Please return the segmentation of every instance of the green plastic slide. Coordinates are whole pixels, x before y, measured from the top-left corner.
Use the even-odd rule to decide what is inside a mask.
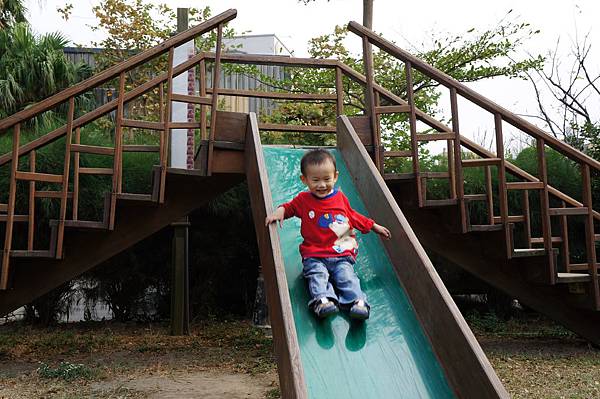
[[[298,247],[301,241],[299,218],[285,220],[284,227],[279,232],[294,318],[309,397],[314,399],[353,398],[367,399],[418,398],[451,398],[455,397],[417,319],[413,309],[399,282],[379,237],[374,233],[364,235],[358,234],[359,248],[356,269],[371,306],[371,318],[364,323],[351,321],[346,314],[341,313],[325,320],[317,320],[307,308],[309,299],[305,283],[301,275],[302,265]],[[305,150],[273,147],[264,147],[264,153],[274,205],[289,201],[299,192],[305,189],[300,180],[300,160]],[[339,153],[334,150],[340,174],[338,186],[348,197],[353,208],[364,215],[368,214]],[[387,221],[377,221],[384,226]]]

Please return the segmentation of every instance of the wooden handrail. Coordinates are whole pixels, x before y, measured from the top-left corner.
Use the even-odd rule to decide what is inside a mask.
[[[71,97],[79,95],[94,87],[118,76],[123,72],[126,72],[151,59],[166,52],[171,48],[176,47],[233,19],[237,16],[237,10],[230,9],[188,30],[177,35],[154,47],[136,55],[129,59],[60,92],[38,103],[30,108],[23,110],[0,121],[0,132],[5,130],[40,113],[44,112],[65,101]]]
[[[536,126],[502,107],[471,89],[448,75],[436,69],[420,59],[405,51],[355,21],[351,21],[348,25],[348,29],[359,36],[367,38],[371,43],[393,56],[405,62],[410,62],[414,68],[443,85],[449,88],[454,88],[460,95],[493,114],[497,113],[501,115],[503,120],[537,139],[543,139],[545,143],[562,154],[580,163],[588,165],[596,170],[600,170],[600,162],[569,146],[545,132]]]

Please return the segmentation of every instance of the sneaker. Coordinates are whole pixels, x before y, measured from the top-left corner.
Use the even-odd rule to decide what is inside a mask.
[[[339,310],[336,304],[324,297],[320,299],[318,303],[314,307],[314,311],[317,317],[324,318],[330,315],[337,313]]]
[[[359,320],[364,320],[368,319],[370,315],[370,311],[368,307],[363,300],[357,300],[350,309],[349,312],[351,318]]]

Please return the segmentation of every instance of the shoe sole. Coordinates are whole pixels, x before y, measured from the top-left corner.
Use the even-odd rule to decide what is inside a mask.
[[[349,312],[350,319],[351,318],[357,320],[367,320],[371,314],[367,313]]]
[[[320,313],[316,314],[318,318],[320,318],[322,319],[339,312],[339,309],[337,308],[332,308],[332,309],[328,311],[324,311]]]

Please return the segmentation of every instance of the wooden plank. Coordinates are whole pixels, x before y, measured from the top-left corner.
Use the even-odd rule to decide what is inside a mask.
[[[523,216],[524,228],[525,236],[528,248],[531,248],[531,240],[532,236],[531,231],[531,219],[530,215],[529,196],[529,190],[522,190],[522,202]]]
[[[543,188],[540,194],[540,210],[542,222],[542,235],[544,239],[544,248],[549,255],[552,253],[552,247],[551,236],[552,238],[549,198],[547,185],[548,181],[547,170],[547,163],[545,151],[545,141],[539,138],[536,142],[539,180],[543,183]],[[553,256],[548,256],[546,273],[547,283],[551,285],[555,284],[556,277],[554,256]]]
[[[13,215],[12,222],[28,222],[29,220],[29,215]],[[8,215],[0,215],[0,222],[8,222]]]
[[[76,144],[71,144],[71,152],[84,153],[100,155],[110,155],[110,156],[114,155],[114,148],[108,147],[95,146]]]
[[[114,169],[112,168],[91,168],[85,167],[87,168],[80,168],[80,174],[105,175],[114,175]]]
[[[565,284],[578,283],[588,283],[592,280],[589,274],[577,273],[557,273],[557,283]]]
[[[160,145],[124,145],[122,146],[123,152],[160,152]]]
[[[251,113],[249,117],[248,132],[246,140],[246,165],[248,188],[261,263],[264,275],[273,333],[275,355],[278,365],[281,394],[283,398],[304,399],[308,397],[292,310],[284,263],[279,240],[278,228],[275,224],[265,227],[263,222],[268,214],[273,211],[273,203],[268,181],[268,177],[260,141],[258,126],[255,113]]]
[[[258,65],[272,65],[296,67],[309,68],[319,68],[332,69],[339,66],[339,61],[332,59],[321,59],[294,57],[275,55],[238,54],[232,53],[225,53],[220,56],[223,63]],[[202,55],[207,60],[214,60],[216,54],[209,52],[207,52]]]
[[[460,137],[459,119],[457,97],[457,92],[455,88],[450,88],[450,95],[452,126],[452,131],[455,135],[454,144],[454,170],[456,186],[456,198],[458,202],[461,228],[464,234],[467,230],[467,211],[464,199],[464,181],[462,167],[462,161]]]
[[[215,146],[217,141],[244,143],[247,129],[247,120],[248,122],[247,114],[237,112],[217,111],[217,127],[214,138]]]
[[[411,157],[412,155],[412,151],[408,150],[403,150],[405,151],[384,151],[383,155],[385,156],[383,157]]]
[[[488,199],[488,198],[487,194],[465,194],[464,198],[466,199],[464,200],[475,201],[487,201]]]
[[[579,263],[575,264],[570,264],[569,266],[569,270],[574,271],[589,271],[589,264],[587,263]]]
[[[457,136],[453,133],[436,133],[434,134],[417,134],[416,137],[417,141],[429,141],[448,140],[454,140]]]
[[[569,241],[568,226],[568,218],[565,214],[559,218],[560,222],[560,236],[562,244],[561,249],[562,261],[564,269],[569,273],[570,255]],[[561,201],[561,207],[566,209],[566,203],[563,201]]]
[[[6,204],[0,204],[0,212],[7,212],[8,208],[8,205]]]
[[[289,132],[312,133],[336,133],[336,126],[319,126],[297,125],[278,124],[268,123],[259,123],[259,129],[262,131],[278,131]]]
[[[7,129],[19,122],[27,120],[36,115],[50,109],[72,97],[78,96],[97,86],[154,58],[184,43],[188,42],[192,39],[219,26],[235,18],[238,12],[232,8],[226,11],[213,17],[184,32],[180,33],[160,44],[147,50],[135,55],[127,60],[105,70],[42,101],[25,110],[19,112],[11,116],[0,121],[0,131]]]
[[[181,94],[173,93],[171,100],[175,102],[181,102],[194,104],[209,105],[212,103],[212,98],[208,96],[200,96]]]
[[[469,225],[468,227],[469,231],[474,232],[484,232],[499,231],[503,229],[503,225]]]
[[[206,74],[206,63],[203,58],[199,65],[199,94],[203,97],[207,95]],[[207,106],[201,105],[200,108],[200,121],[201,125],[200,140],[208,140],[207,129]]]
[[[41,173],[33,173],[29,172],[18,171],[15,176],[17,180],[34,181],[40,182],[55,183],[62,183],[63,178],[62,175],[49,174]]]
[[[123,118],[121,125],[123,127],[130,128],[134,128],[150,130],[155,130],[160,131],[164,129],[164,123],[162,122],[145,121],[139,120],[127,119]]]
[[[539,181],[537,182],[507,182],[506,185],[506,189],[509,190],[543,190],[544,188],[544,183]]]
[[[455,390],[457,397],[472,398],[509,398],[508,394],[495,374],[485,355],[437,273],[400,208],[362,146],[357,136],[352,134],[351,126],[345,117],[341,116],[338,120],[338,147],[361,195],[370,216],[376,220],[385,220],[394,240],[382,240],[397,275],[433,348],[451,387]]]
[[[535,237],[531,238],[531,243],[534,244],[543,244],[544,242],[544,241],[543,237]],[[562,243],[563,241],[562,237],[552,237],[552,243],[555,244]]]
[[[509,215],[507,218],[506,222],[509,223],[515,223],[524,222],[526,218],[522,215]],[[499,224],[504,223],[501,216],[495,216],[494,219],[494,223]]]
[[[245,162],[245,156],[244,152],[238,151],[222,150],[217,148],[215,143],[212,165],[213,171],[215,173],[231,173],[244,174]]]
[[[169,125],[170,129],[200,129],[201,127],[201,123],[199,122],[170,122]]]
[[[391,106],[379,106],[375,107],[375,113],[378,114],[401,113],[409,113],[410,111],[410,106],[408,105],[395,105]]]
[[[173,80],[174,70],[173,66],[174,54],[174,49],[170,49],[168,54],[167,87],[166,105],[163,105],[163,111],[161,114],[161,122],[165,125],[161,137],[161,147],[163,151],[161,154],[161,173],[159,189],[159,203],[164,203],[166,178],[169,156],[170,135],[171,115],[171,99],[173,94]]]
[[[501,161],[500,158],[483,158],[479,159],[466,159],[462,160],[462,166],[465,167],[476,167],[491,166],[495,166],[499,165],[500,161]]]
[[[437,199],[435,200],[425,200],[423,206],[426,207],[437,207],[454,206],[458,204],[458,200],[456,199]]]
[[[410,180],[415,179],[415,173],[410,172],[408,173],[390,173],[384,174],[384,179],[387,180]]]
[[[360,138],[362,143],[367,147],[372,147],[372,136],[371,131],[370,120],[368,116],[357,116],[353,117],[348,118],[353,127]]]
[[[420,172],[420,176],[424,178],[437,179],[449,178],[451,173],[447,172]]]
[[[374,149],[372,154],[376,166],[380,173],[383,173],[383,161],[380,157],[379,146],[380,148],[379,124],[374,112],[375,108],[374,83],[375,83],[373,61],[372,47],[367,39],[363,39],[362,43],[363,55],[363,65],[365,73],[366,83],[364,88],[365,108],[365,115],[369,117],[371,130],[373,147]]]
[[[580,207],[578,208],[549,208],[548,213],[551,216],[556,216],[563,215],[567,216],[578,215],[585,215],[589,212],[587,207]]]
[[[337,94],[320,94],[304,93],[265,91],[248,90],[219,88],[219,95],[224,96],[230,96],[243,97],[258,98],[280,100],[311,101],[328,102],[337,101]],[[207,93],[212,94],[212,88],[206,88]]]
[[[54,199],[61,198],[63,192],[59,191],[41,191],[37,190],[35,193],[35,198],[52,198]],[[73,192],[69,192],[68,194],[67,192],[67,198],[71,198],[75,197]]]

